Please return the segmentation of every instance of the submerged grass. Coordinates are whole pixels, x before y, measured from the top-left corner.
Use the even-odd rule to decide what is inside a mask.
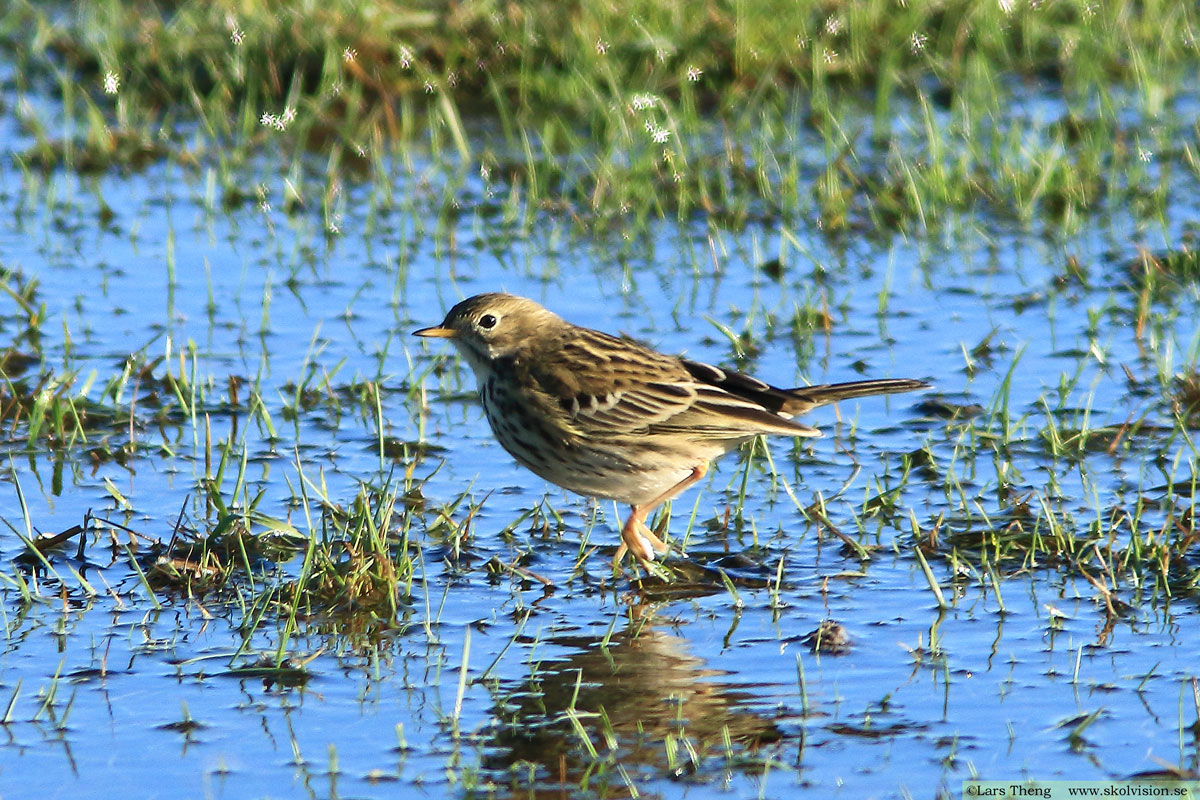
[[[63,594],[97,594],[76,569],[76,564],[107,563],[106,570],[128,570],[156,609],[160,598],[184,599],[209,607],[242,611],[236,624],[248,638],[262,625],[283,625],[279,659],[287,657],[286,642],[300,620],[320,626],[330,620],[353,621],[348,630],[399,625],[406,605],[412,604],[412,586],[420,554],[407,535],[411,519],[399,504],[395,489],[374,490],[364,488],[347,512],[320,514],[319,529],[304,532],[250,510],[235,509],[199,524],[181,514],[170,536],[133,528],[112,519],[92,519],[59,534],[27,536],[26,553],[16,559],[12,580],[21,584],[23,574],[31,573],[35,583],[57,584]],[[128,542],[118,540],[127,533]]]

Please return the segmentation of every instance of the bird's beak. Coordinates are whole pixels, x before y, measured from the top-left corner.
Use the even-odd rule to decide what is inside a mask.
[[[434,326],[417,330],[413,332],[414,336],[433,338],[455,338],[458,332],[452,328],[438,326]]]

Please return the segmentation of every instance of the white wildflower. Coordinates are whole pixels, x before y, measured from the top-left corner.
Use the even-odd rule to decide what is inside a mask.
[[[658,104],[658,99],[655,95],[648,93],[642,93],[634,95],[631,101],[631,105],[635,111],[643,111],[653,107]]]

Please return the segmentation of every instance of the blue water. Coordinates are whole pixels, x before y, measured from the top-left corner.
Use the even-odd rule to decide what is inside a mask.
[[[210,190],[212,175],[164,163],[130,175],[24,174],[0,158],[0,264],[38,281],[43,362],[30,371],[74,379],[71,391],[98,401],[132,356],[198,378],[216,444],[233,436],[259,510],[308,532],[304,513],[289,502],[303,477],[343,506],[395,467],[379,457],[375,412],[352,399],[360,382],[381,381],[385,436],[441,447],[413,468],[432,507],[467,493],[476,504],[464,555],[456,558],[425,515],[412,522],[425,550],[409,603],[390,625],[346,615],[305,619],[287,647],[311,678],[290,688],[223,672],[276,650],[283,625],[271,616],[243,640],[248,588],[240,598],[150,597],[122,549],[130,534],[101,526],[78,561],[73,545],[51,559],[61,582],[10,563],[23,549],[14,531],[0,530],[6,646],[0,661],[0,709],[14,697],[0,752],[0,796],[78,797],[525,796],[528,776],[557,797],[559,782],[600,795],[719,797],[954,796],[963,777],[1095,779],[1175,766],[1196,770],[1195,711],[1195,596],[1141,596],[1125,576],[1116,591],[1133,609],[1108,630],[1092,584],[1062,563],[1000,563],[1002,603],[984,575],[953,572],[944,541],[931,567],[952,607],[940,612],[914,555],[909,511],[926,538],[941,514],[965,551],[988,525],[1010,520],[997,485],[1070,517],[1082,540],[1089,524],[1174,481],[1196,481],[1194,445],[1161,432],[1129,437],[1126,449],[1055,460],[1039,435],[1052,412],[1064,424],[1118,426],[1134,419],[1171,427],[1162,392],[1131,393],[1125,371],[1148,383],[1196,362],[1195,281],[1155,297],[1153,327],[1136,333],[1137,288],[1125,266],[1138,249],[1177,246],[1197,212],[1195,180],[1178,171],[1164,226],[1109,207],[1071,232],[964,212],[933,232],[873,239],[820,234],[813,215],[728,229],[696,219],[586,233],[563,214],[537,211],[526,225],[474,210],[488,189],[473,172],[460,190],[464,209],[451,229],[440,229],[415,175],[393,164],[392,203],[369,186],[345,183],[337,234],[329,231],[317,197],[289,216],[275,166],[264,156],[243,184],[268,186],[268,208],[251,202],[226,212]],[[759,458],[749,474],[741,524],[722,525],[741,490],[745,462],[730,456],[673,507],[671,530],[678,537],[696,515],[688,550],[708,571],[696,595],[640,594],[608,568],[623,510],[566,494],[519,468],[490,437],[467,370],[438,343],[410,338],[464,295],[500,289],[533,297],[576,323],[631,334],[667,351],[728,365],[739,356],[716,324],[751,332],[759,348],[744,368],[781,386],[892,375],[931,381],[933,398],[982,408],[981,429],[1001,433],[998,396],[1005,381],[1013,441],[1002,457],[976,437],[954,455],[966,423],[932,416],[918,395],[866,400],[811,415],[827,435],[801,444],[771,442],[774,476]],[[61,532],[93,513],[165,542],[179,517],[203,519],[197,486],[204,473],[204,418],[157,422],[145,403],[133,433],[143,448],[129,464],[89,461],[93,439],[69,451],[61,490],[54,486],[52,456],[8,441],[0,517],[23,532],[18,483],[35,530]],[[892,520],[863,513],[865,503],[900,480],[903,455],[925,447],[963,482],[966,506],[938,472],[909,479]],[[799,511],[821,497],[842,532],[881,548],[862,564]],[[844,624],[853,643],[847,655],[815,655],[800,639],[827,617]],[[490,578],[482,565],[493,556],[523,565],[555,585]],[[17,341],[25,317],[9,295],[0,298],[0,336]],[[791,329],[796,307],[827,308],[830,332]],[[539,503],[562,516],[543,527],[511,522]],[[297,383],[318,389],[315,405],[288,421]],[[1068,253],[1082,264],[1087,282],[1060,281]],[[235,413],[225,408],[231,375],[246,380]],[[275,433],[246,404],[256,385]],[[10,154],[25,145],[8,123],[0,131]],[[760,267],[778,256],[786,268],[778,281]],[[78,569],[98,594],[89,597],[68,567]],[[1080,714],[1099,717],[1073,740]],[[735,592],[715,578],[717,565],[733,577]],[[24,602],[18,573],[36,597]]]

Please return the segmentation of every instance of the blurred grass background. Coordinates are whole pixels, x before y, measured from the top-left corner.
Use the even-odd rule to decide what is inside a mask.
[[[948,211],[983,204],[994,212],[1025,217],[1044,212],[1066,223],[1115,196],[1152,217],[1165,210],[1165,170],[1178,166],[1200,176],[1195,111],[1180,113],[1180,103],[1195,105],[1200,15],[1191,3],[1059,0],[807,2],[409,3],[122,2],[99,0],[66,4],[12,3],[0,16],[0,41],[10,50],[19,91],[48,91],[60,99],[67,124],[37,104],[21,102],[16,113],[34,142],[20,159],[29,170],[64,165],[87,172],[172,157],[190,165],[217,165],[227,203],[246,199],[236,170],[252,153],[279,150],[285,160],[320,153],[326,196],[338,181],[392,168],[392,155],[411,170],[414,158],[451,170],[475,170],[500,186],[514,206],[566,205],[582,219],[706,212],[736,223],[750,216],[815,212],[826,229],[890,230],[932,225]],[[827,168],[815,172],[800,163],[804,148],[822,148]]]

